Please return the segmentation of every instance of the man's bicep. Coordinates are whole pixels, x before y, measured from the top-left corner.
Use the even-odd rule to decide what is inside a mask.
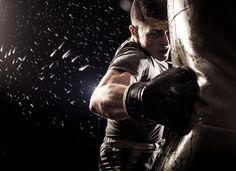
[[[102,86],[106,84],[118,84],[126,86],[128,86],[133,83],[137,81],[136,80],[134,76],[130,73],[123,70],[119,70],[109,69],[100,82],[98,86]]]

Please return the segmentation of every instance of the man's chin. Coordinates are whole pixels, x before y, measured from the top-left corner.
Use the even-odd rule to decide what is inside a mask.
[[[170,55],[167,54],[165,55],[161,55],[155,58],[156,59],[159,61],[163,61],[163,62],[168,60],[168,56]]]

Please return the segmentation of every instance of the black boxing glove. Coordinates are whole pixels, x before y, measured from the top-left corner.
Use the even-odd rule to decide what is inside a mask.
[[[138,82],[133,84],[128,87],[124,95],[124,106],[126,111],[129,116],[135,119],[140,120],[144,120],[149,119],[154,120],[161,124],[165,125],[173,129],[177,129],[188,123],[190,119],[193,110],[196,97],[198,90],[197,78],[194,72],[188,68],[184,67],[174,67],[167,70],[161,74],[157,76],[148,82]]]

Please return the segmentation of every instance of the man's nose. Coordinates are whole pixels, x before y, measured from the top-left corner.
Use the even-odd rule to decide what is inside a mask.
[[[169,32],[167,29],[167,32],[166,30],[161,38],[161,42],[160,40],[161,44],[161,45],[166,46],[170,45],[169,44]]]

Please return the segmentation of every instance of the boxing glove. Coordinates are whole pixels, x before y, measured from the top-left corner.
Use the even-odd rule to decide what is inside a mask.
[[[194,72],[190,69],[186,67],[174,67],[169,69],[147,82],[138,82],[130,85],[127,89],[124,95],[124,106],[126,111],[129,116],[135,119],[140,120],[145,120],[150,119],[156,121],[161,124],[165,125],[173,129],[178,129],[182,127],[188,123],[191,117],[198,90],[197,78]]]

